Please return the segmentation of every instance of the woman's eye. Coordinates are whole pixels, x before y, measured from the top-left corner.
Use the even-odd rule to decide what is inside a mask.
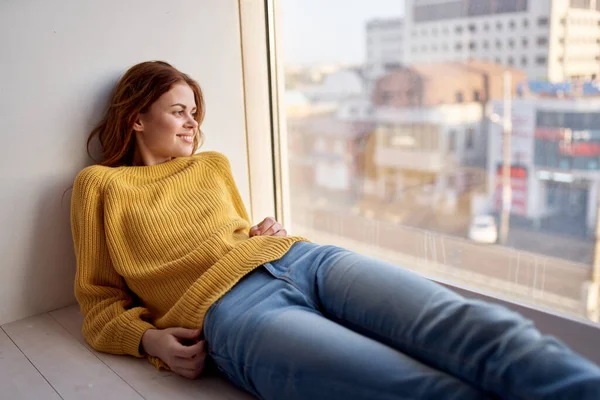
[[[180,115],[182,115],[183,111],[181,109],[180,111],[176,111],[175,114]]]

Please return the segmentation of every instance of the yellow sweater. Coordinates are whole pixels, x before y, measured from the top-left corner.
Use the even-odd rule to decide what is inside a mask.
[[[154,166],[118,167],[91,166],[82,170],[75,178],[71,208],[71,222],[77,265],[74,291],[84,317],[82,332],[88,343],[96,350],[116,354],[127,354],[140,357],[140,344],[143,333],[150,328],[184,327],[194,329],[203,327],[203,319],[209,307],[237,283],[243,276],[264,263],[281,258],[295,242],[305,240],[299,237],[248,236],[251,223],[231,174],[229,162],[225,156],[216,152],[203,152],[193,156],[177,158]],[[152,357],[147,357],[156,366],[166,368],[165,364]]]

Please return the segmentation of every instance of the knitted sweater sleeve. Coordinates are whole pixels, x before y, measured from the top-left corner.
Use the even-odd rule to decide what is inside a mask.
[[[74,287],[74,292],[84,318],[82,332],[87,342],[96,350],[114,354],[127,354],[142,358],[140,347],[141,338],[146,330],[155,327],[148,320],[151,313],[145,308],[135,304],[134,297],[127,287],[124,280],[113,267],[106,242],[103,213],[103,187],[106,182],[102,167],[88,167],[80,172],[75,180],[71,204],[71,222],[76,262],[76,273]],[[166,367],[157,359],[149,359],[151,363],[158,367]]]

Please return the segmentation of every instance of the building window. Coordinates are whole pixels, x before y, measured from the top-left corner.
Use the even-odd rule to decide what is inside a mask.
[[[462,103],[463,101],[463,93],[459,91],[455,94],[456,103]]]
[[[473,149],[474,146],[475,132],[473,128],[469,128],[466,132],[466,143],[465,145],[467,149]]]
[[[476,32],[476,28],[475,24],[469,24],[468,27],[469,32],[474,33]]]
[[[462,26],[456,26],[455,31],[458,34],[462,34],[463,30]]]
[[[389,105],[391,102],[393,98],[393,92],[389,91],[383,91],[381,100],[384,105]]]
[[[454,153],[456,149],[456,131],[454,130],[450,130],[448,133],[448,152],[450,153]]]
[[[499,20],[496,24],[496,29],[499,31],[503,30],[502,29],[502,24]]]
[[[528,19],[524,19],[523,22],[523,26],[524,28],[528,28],[529,24],[529,23]]]
[[[489,32],[489,24],[486,22],[483,26],[483,30],[487,32],[488,30]]]
[[[455,48],[457,51],[461,51],[462,49],[462,43],[458,42],[460,43],[456,43]]]
[[[509,48],[513,49],[515,45],[514,39],[509,39],[508,44]]]
[[[499,57],[496,57],[495,59],[495,63],[497,64],[501,64],[501,61]]]
[[[523,56],[521,59],[521,66],[525,67],[525,65],[526,67],[528,62],[527,58],[528,57]]]
[[[547,45],[548,43],[547,37],[538,37],[537,42],[538,45],[541,46]]]
[[[438,32],[437,28],[433,28],[432,31],[432,35],[435,36],[436,36]]]
[[[502,48],[502,44],[500,40],[496,40],[496,47],[497,49],[501,49]]]
[[[407,100],[409,105],[417,105],[417,98],[414,90],[408,90],[406,93]]]
[[[507,65],[513,66],[514,64],[514,59],[511,55],[511,57],[508,57],[507,63],[509,64]]]
[[[487,40],[483,42],[483,47],[484,49],[488,49],[489,45],[488,41]]]
[[[540,56],[536,57],[536,64],[539,65],[545,65],[547,64],[547,60],[546,56]]]
[[[475,102],[477,102],[481,101],[481,99],[480,92],[478,90],[474,90],[473,94],[473,98]]]
[[[528,46],[528,39],[526,38],[522,38],[522,44],[523,48],[527,48]]]
[[[469,44],[469,49],[473,51],[474,50],[476,50],[476,43],[472,41]]]
[[[516,26],[516,24],[514,20],[512,20],[509,22],[509,26],[511,30],[514,30]]]
[[[546,17],[541,17],[539,18],[538,19],[538,26],[542,27],[543,26],[547,26],[548,24],[548,18]]]

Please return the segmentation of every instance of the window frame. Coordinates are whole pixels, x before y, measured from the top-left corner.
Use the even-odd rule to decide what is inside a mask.
[[[245,125],[248,144],[248,169],[251,201],[249,212],[254,220],[262,219],[267,216],[273,216],[289,230],[293,230],[293,222],[290,218],[290,210],[287,202],[288,194],[287,164],[288,160],[285,110],[280,107],[279,99],[283,99],[284,84],[280,45],[277,38],[281,36],[280,0],[238,0],[240,24],[240,48],[242,56],[243,95],[246,114]],[[501,304],[522,314],[526,317],[533,320],[543,332],[560,338],[572,348],[596,363],[600,363],[600,325],[537,306],[517,302],[495,294],[486,293],[475,288],[468,288],[440,279],[431,279],[450,288],[467,297],[481,299]]]

